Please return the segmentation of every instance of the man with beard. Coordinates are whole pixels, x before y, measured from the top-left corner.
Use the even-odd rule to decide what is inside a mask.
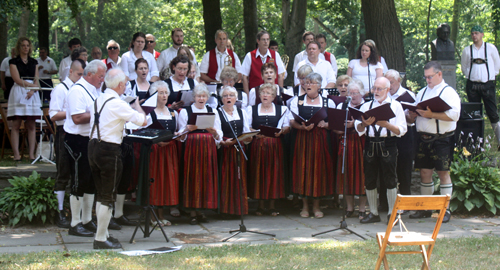
[[[171,60],[177,56],[177,54],[179,47],[183,45],[184,39],[184,34],[182,29],[180,28],[174,28],[172,31],[171,36],[173,44],[172,47],[169,48],[161,52],[161,53],[157,60],[157,66],[160,73],[161,73],[166,69],[169,67]],[[197,63],[195,55],[191,52],[192,54],[194,63]]]

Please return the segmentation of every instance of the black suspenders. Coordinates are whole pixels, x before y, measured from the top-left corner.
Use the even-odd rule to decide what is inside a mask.
[[[90,97],[92,100],[93,101],[95,101],[95,99],[90,93],[82,84],[78,83],[79,84],[75,84],[81,86],[87,93]]]
[[[373,129],[374,129],[375,138],[380,138],[380,134],[383,128],[384,127],[380,127],[377,131],[377,129],[374,125]],[[386,129],[387,133],[387,138],[389,138],[391,137],[391,133],[390,130]],[[369,134],[370,126],[367,126],[367,135],[369,138]],[[374,100],[372,100],[370,105],[369,109],[372,109],[373,104]]]
[[[440,132],[439,131],[439,120],[437,119],[435,119],[436,123],[436,129],[438,136]],[[438,96],[439,97],[440,97],[442,93],[443,93],[445,88],[449,87],[449,85],[446,85],[441,91]],[[420,101],[422,101],[425,95],[427,88],[427,87],[425,88]]]
[[[488,65],[487,47],[487,43],[485,42],[484,41],[485,61],[488,76],[487,81],[491,80],[490,79],[490,75]],[[474,58],[473,57],[473,46],[475,45],[470,45],[470,66],[468,79],[470,80],[470,78],[473,62]]]
[[[115,98],[116,97],[111,97],[104,102],[98,113],[97,110],[97,101],[98,100],[94,101],[94,112],[95,110],[94,117],[94,122],[90,136],[91,134],[91,137],[93,133],[96,127],[97,127],[97,136],[99,141],[101,141],[100,135],[99,124],[99,119],[102,111],[107,103],[111,100]]]

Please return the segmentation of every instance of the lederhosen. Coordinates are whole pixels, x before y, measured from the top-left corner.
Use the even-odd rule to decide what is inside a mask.
[[[176,102],[179,91],[175,92],[173,89],[172,80],[169,78],[165,80],[165,81],[169,87],[170,91],[170,94],[167,101],[167,105],[170,105]],[[194,80],[190,78],[187,79],[187,80],[189,87],[191,90],[195,88]]]
[[[287,104],[283,104],[283,99],[282,101],[281,95],[283,94],[284,90],[280,85],[278,91],[278,92],[274,100],[272,101],[278,106],[285,105]],[[255,104],[253,105],[257,105],[261,103],[260,97],[259,93],[260,85],[255,87],[255,97],[256,95]]]
[[[485,108],[486,113],[492,124],[493,123],[497,123],[499,120],[497,109],[496,94],[496,79],[490,80],[490,73],[488,65],[487,44],[488,43],[484,42],[484,47],[485,59],[473,58],[473,45],[470,46],[470,63],[469,72],[466,84],[466,91],[469,102],[481,102],[481,98],[482,98]],[[487,72],[488,78],[486,82],[474,82],[470,80],[471,73],[473,64],[481,65],[485,63]]]
[[[135,92],[135,94],[139,99],[140,100],[147,99],[149,96],[149,87],[147,91],[139,91],[138,84],[137,86],[136,80],[131,80],[130,83],[130,85],[132,92]],[[153,83],[149,82],[150,85]]]
[[[67,151],[65,150],[64,141],[65,136],[66,132],[64,130],[63,125],[56,126],[56,134],[54,144],[56,159],[56,170],[57,168],[56,176],[56,180],[54,190],[57,191],[62,191],[66,190],[66,187],[71,177],[70,165],[68,162],[70,158]],[[63,82],[61,83],[69,92],[69,87]]]
[[[112,208],[116,197],[117,190],[121,177],[123,168],[122,157],[121,144],[107,142],[102,140],[101,139],[99,127],[100,121],[100,116],[106,104],[116,97],[111,97],[105,101],[99,111],[97,109],[97,99],[94,103],[94,121],[91,133],[89,134],[93,135],[95,130],[97,131],[97,138],[94,138],[89,141],[88,146],[89,161],[93,176],[96,188],[96,201],[103,203],[101,204]]]
[[[88,157],[88,151],[89,137],[70,133],[66,133],[64,139],[64,144],[70,157],[72,158],[69,159],[70,165],[72,185],[71,186],[71,194],[79,197],[83,197],[84,193],[90,194],[94,194],[96,190],[92,175]],[[84,89],[93,101],[95,101],[95,99],[82,84],[77,84]]]
[[[383,181],[387,189],[392,189],[397,187],[396,176],[397,154],[398,156],[397,143],[397,137],[393,137],[390,130],[386,129],[387,137],[379,137],[383,128],[382,127],[376,128],[376,126],[367,126],[366,130],[364,156],[364,163],[365,185],[367,190],[372,190],[377,188],[377,180],[380,175],[380,182]],[[370,129],[374,128],[374,137],[370,137]],[[369,109],[372,109],[373,104],[372,100]]]

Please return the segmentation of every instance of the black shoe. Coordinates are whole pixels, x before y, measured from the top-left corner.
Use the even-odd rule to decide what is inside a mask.
[[[122,248],[121,244],[118,242],[112,242],[109,240],[103,242],[101,241],[94,240],[93,244],[93,248],[96,249],[118,249]]]
[[[89,221],[88,223],[84,224],[83,223],[83,227],[89,231],[94,232],[92,233],[96,233],[97,227],[93,220]]]
[[[205,215],[203,214],[198,214],[200,215],[196,215],[196,218],[199,223],[207,223],[209,222]]]
[[[61,209],[56,217],[56,225],[61,228],[69,228],[71,227],[69,218],[66,215],[66,211]]]
[[[405,215],[410,213],[410,210],[403,210],[401,214],[401,215]]]
[[[360,223],[366,224],[367,223],[373,223],[380,222],[381,220],[379,215],[375,215],[371,213],[369,213],[368,216],[367,216],[360,221]]]
[[[82,224],[83,223],[80,223],[73,227],[70,227],[68,232],[70,236],[71,235],[72,235],[84,237],[93,237],[94,235],[94,233],[86,229]]]
[[[110,220],[108,227],[108,229],[113,230],[121,230],[122,226],[117,223],[113,217]]]
[[[365,212],[358,212],[358,218],[361,220],[365,218],[365,217],[369,215],[368,214],[365,210]]]
[[[109,241],[113,243],[117,243],[120,244],[119,240],[115,238],[110,235],[107,239],[107,241]]]
[[[409,218],[412,219],[428,218],[432,216],[432,211],[430,210],[421,210],[417,211],[413,214],[410,215]]]
[[[115,222],[123,226],[137,226],[137,222],[132,221],[128,219],[128,218],[123,215],[118,218],[114,218]]]
[[[191,217],[190,224],[193,225],[198,225],[199,223],[197,217],[196,219],[196,215],[195,217]]]
[[[443,223],[448,223],[450,220],[451,216],[451,212],[448,210],[446,210],[446,212],[443,218],[443,222],[442,220]]]

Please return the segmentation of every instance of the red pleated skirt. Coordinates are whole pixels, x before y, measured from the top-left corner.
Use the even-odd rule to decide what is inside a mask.
[[[365,141],[365,136],[359,137],[357,133],[348,133],[347,136],[346,163],[347,180],[346,195],[365,195],[365,178],[363,164],[363,152]],[[336,189],[338,194],[344,194],[344,189],[343,185],[344,181],[344,176],[342,173],[343,137],[339,137],[338,157],[337,166],[337,187]]]
[[[262,199],[266,200],[271,199],[279,199],[285,197],[285,185],[284,162],[284,152],[281,138],[263,137],[265,138],[254,139],[250,147],[250,166],[249,189],[249,196],[254,199]]]
[[[247,164],[242,153],[238,153],[235,147],[231,146],[232,147],[223,147],[221,152],[222,154],[220,176],[220,208],[219,210],[221,213],[241,215],[240,207],[244,214],[248,214],[247,186]],[[240,189],[240,185],[238,177],[237,155],[240,154],[240,172],[242,183],[242,189]],[[241,192],[243,192],[243,202],[241,199]]]
[[[150,187],[150,204],[158,206],[175,206],[179,204],[179,167],[177,143],[173,141],[163,147],[156,144],[152,146],[152,150],[150,156],[150,163],[149,174],[154,180]]]
[[[294,148],[292,164],[292,193],[306,197],[317,198],[334,196],[335,190],[334,168],[331,154],[329,150],[328,136],[330,136],[329,131],[321,128],[315,128],[311,131],[297,130]]]
[[[184,159],[184,165],[183,194],[182,206],[189,209],[216,209],[218,206],[218,185],[217,162],[217,154],[216,145],[212,135],[208,133],[196,133],[192,134],[188,134],[185,144]]]

